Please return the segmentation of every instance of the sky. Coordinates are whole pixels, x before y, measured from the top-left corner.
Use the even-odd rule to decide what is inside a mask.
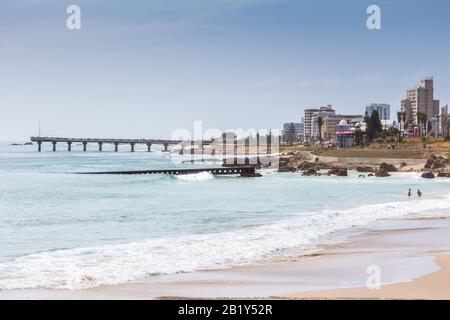
[[[26,140],[32,135],[37,135],[40,121],[42,135],[71,137],[168,138],[179,128],[193,129],[194,121],[202,121],[204,129],[262,129],[281,128],[284,122],[299,121],[305,108],[332,104],[338,113],[363,114],[365,105],[372,103],[390,103],[393,119],[407,88],[415,87],[421,78],[432,75],[435,80],[435,98],[441,100],[441,105],[450,103],[450,1],[446,0],[148,0],[121,1],[90,0],[0,0],[0,141]],[[81,10],[81,30],[70,30],[66,28],[67,6],[77,4]],[[377,4],[381,10],[381,30],[369,30],[366,25],[368,5]]]

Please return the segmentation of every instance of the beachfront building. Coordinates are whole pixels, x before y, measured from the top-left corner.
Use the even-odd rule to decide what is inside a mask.
[[[426,114],[428,119],[431,119],[435,116],[439,114],[439,100],[435,100],[434,98],[433,77],[422,79],[419,86],[412,89],[408,89],[406,92],[406,99],[401,100],[401,111],[406,113],[406,117],[407,121],[414,124],[418,124],[419,122],[417,117],[417,113],[420,112]]]
[[[284,123],[283,127],[282,136],[282,141],[290,144],[295,143],[299,141],[300,136],[303,136],[303,123],[299,123],[292,122],[288,123]]]
[[[318,118],[321,117],[322,119],[330,115],[334,115],[335,111],[330,104],[326,106],[318,108],[305,109],[304,126],[304,134],[305,140],[309,140],[311,138],[317,138],[319,135],[319,131]]]
[[[304,110],[304,139],[307,140],[312,137],[312,117],[314,113],[319,111],[319,109],[315,108],[309,108]]]
[[[337,146],[340,148],[351,148],[354,144],[354,132],[351,127],[347,122],[346,120],[341,120],[337,126],[336,127],[336,136]]]
[[[360,115],[347,115],[336,114],[332,115],[328,115],[323,118],[322,131],[321,130],[323,140],[331,140],[336,139],[336,134],[337,130],[336,129],[337,125],[342,121],[340,120],[345,120],[351,127],[355,127],[357,123],[363,122],[364,118]]]
[[[389,104],[381,103],[371,103],[370,105],[365,107],[366,112],[370,118],[371,114],[372,116],[373,111],[377,111],[381,120],[390,120],[390,106]]]

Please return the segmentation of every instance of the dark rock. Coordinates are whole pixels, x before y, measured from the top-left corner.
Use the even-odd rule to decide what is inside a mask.
[[[378,177],[387,177],[392,176],[385,170],[379,169],[375,171],[375,176]]]
[[[446,160],[442,157],[437,157],[432,165],[431,169],[438,169],[445,168],[446,166]]]
[[[445,168],[448,161],[448,160],[441,156],[437,156],[436,154],[433,154],[429,156],[424,166],[424,169],[433,170]]]
[[[297,168],[301,170],[306,170],[314,168],[316,168],[316,164],[311,162],[305,161],[304,161],[298,165]]]
[[[297,170],[297,168],[291,165],[287,165],[283,167],[280,167],[278,171],[279,172],[296,172]]]
[[[436,155],[434,154],[432,154],[427,160],[424,166],[425,169],[431,169],[431,168],[433,164],[436,159]]]
[[[435,178],[435,175],[431,172],[425,172],[420,176],[423,178],[431,179]]]
[[[438,172],[437,175],[437,177],[446,177],[450,178],[450,172]]]
[[[398,171],[396,167],[394,165],[383,162],[382,162],[379,167],[379,170],[389,172],[394,172]]]
[[[304,171],[302,175],[305,176],[314,176],[318,174],[316,170],[311,168],[311,169],[306,170],[308,171]]]
[[[375,176],[374,175],[373,173],[370,173],[366,176],[371,177]]]
[[[344,176],[348,176],[348,173],[347,168],[337,167],[332,167],[328,172],[327,174],[329,175]]]
[[[405,161],[402,161],[400,165],[400,167],[404,167],[408,165],[407,164]]]
[[[373,167],[367,166],[356,166],[356,171],[359,172],[373,172],[375,171]]]

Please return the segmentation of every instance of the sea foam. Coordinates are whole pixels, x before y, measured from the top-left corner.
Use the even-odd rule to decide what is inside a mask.
[[[162,274],[228,267],[252,263],[281,256],[291,249],[300,255],[314,247],[320,237],[341,230],[363,225],[379,219],[397,218],[413,214],[432,213],[441,216],[443,212],[450,212],[450,193],[440,198],[428,199],[410,199],[403,201],[366,205],[340,210],[325,210],[300,214],[294,217],[270,224],[241,228],[226,232],[147,239],[143,241],[120,244],[86,247],[37,253],[0,263],[0,289],[41,288],[79,289],[108,284],[117,284],[157,274]]]

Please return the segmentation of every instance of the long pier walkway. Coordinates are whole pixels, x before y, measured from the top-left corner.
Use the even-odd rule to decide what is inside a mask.
[[[83,147],[83,151],[87,151],[87,143],[98,143],[98,151],[102,151],[103,144],[114,144],[115,148],[114,151],[117,152],[120,144],[126,144],[130,145],[130,151],[134,153],[135,145],[138,144],[145,144],[147,147],[147,151],[150,152],[152,144],[160,145],[164,145],[164,151],[168,151],[168,146],[180,144],[182,140],[149,139],[122,139],[100,138],[75,138],[53,137],[31,137],[30,140],[37,143],[38,147],[38,151],[41,152],[42,148],[42,143],[47,142],[52,143],[54,152],[56,151],[56,147],[57,143],[67,143],[67,151],[72,151],[72,143],[82,143]],[[210,144],[212,142],[209,140],[200,142],[195,143],[201,143],[204,145]]]

